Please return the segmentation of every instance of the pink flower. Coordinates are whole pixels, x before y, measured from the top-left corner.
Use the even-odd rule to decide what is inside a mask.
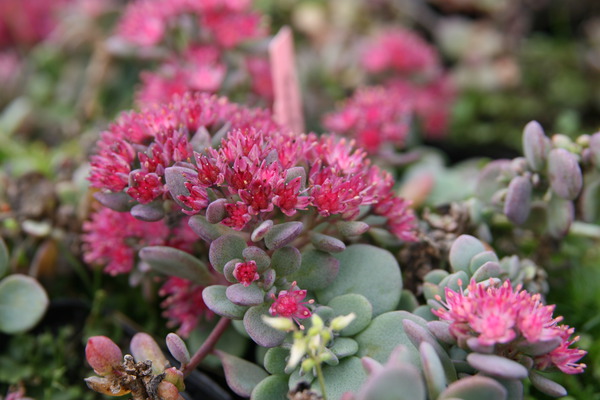
[[[279,316],[293,319],[297,323],[301,326],[298,320],[301,319],[305,319],[310,317],[312,313],[306,306],[306,304],[312,304],[314,300],[303,301],[307,294],[307,290],[293,289],[296,287],[296,282],[293,282],[289,291],[285,290],[280,291],[277,297],[273,294],[272,295],[274,302],[270,307],[269,311],[272,316]]]
[[[203,287],[192,283],[184,279],[176,277],[169,277],[159,291],[159,295],[166,297],[160,305],[164,309],[163,316],[168,319],[168,327],[179,327],[177,333],[182,336],[187,337],[196,327],[203,316],[208,319],[212,318],[213,314],[206,306],[203,300],[202,295]]]
[[[437,52],[434,48],[419,36],[413,32],[402,28],[394,28],[381,32],[378,36],[365,46],[366,50],[364,52],[361,60],[363,65],[368,71],[377,73],[388,69],[392,69],[398,72],[410,74],[412,73],[429,74],[436,71],[440,64]]]
[[[138,251],[145,246],[164,245],[169,234],[169,229],[163,221],[153,222],[145,222],[136,219],[128,213],[120,213],[107,208],[104,208],[93,214],[91,220],[83,223],[83,239],[84,259],[87,263],[106,265],[104,271],[111,275],[116,275],[129,272],[133,269]]]
[[[445,291],[446,300],[443,308],[433,309],[432,312],[441,319],[450,322],[450,331],[458,340],[460,347],[468,347],[468,340],[474,338],[480,345],[493,347],[502,355],[517,359],[523,354],[523,345],[532,345],[558,337],[562,341],[558,347],[543,355],[536,355],[534,359],[536,368],[543,370],[553,366],[566,373],[573,374],[582,372],[586,365],[575,363],[587,353],[582,350],[568,348],[579,339],[568,340],[575,330],[565,325],[558,325],[562,317],[552,318],[554,307],[543,305],[539,294],[529,294],[518,286],[514,290],[508,280],[496,288],[491,280],[489,286],[471,280],[466,293],[462,290],[457,292],[447,287]]]
[[[236,264],[233,272],[233,276],[243,285],[247,287],[253,282],[259,279],[259,275],[257,271],[257,267],[256,262],[251,260],[251,261]]]
[[[326,115],[323,122],[325,127],[329,130],[355,139],[359,147],[363,148],[370,153],[377,153],[385,147],[391,146],[402,149],[409,131],[411,118],[414,109],[411,97],[403,95],[404,93],[393,88],[368,87],[359,90],[347,101],[339,111]]]

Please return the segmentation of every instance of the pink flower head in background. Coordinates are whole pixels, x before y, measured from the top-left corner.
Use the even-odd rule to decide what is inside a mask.
[[[363,148],[372,154],[380,151],[383,146],[402,148],[409,132],[411,116],[413,109],[413,105],[410,98],[406,98],[403,93],[392,88],[374,87],[367,87],[358,90],[350,99],[346,101],[340,110],[326,115],[323,123],[326,129],[355,139],[358,146]]]
[[[289,290],[281,290],[277,296],[271,294],[274,301],[270,307],[269,311],[272,316],[278,316],[292,319],[301,326],[302,326],[298,320],[309,318],[312,314],[306,305],[314,303],[314,300],[303,301],[307,294],[307,290],[301,290],[296,286],[296,282],[293,282]]]
[[[471,280],[466,292],[462,290],[457,292],[447,287],[445,291],[446,300],[442,303],[444,307],[431,310],[437,317],[450,323],[450,331],[458,340],[462,347],[468,346],[469,340],[474,338],[480,346],[491,346],[502,355],[514,358],[520,354],[524,345],[533,345],[540,342],[547,342],[552,339],[557,339],[557,347],[542,355],[537,354],[533,356],[535,368],[543,370],[553,366],[568,374],[582,373],[586,365],[578,362],[587,352],[576,348],[569,348],[578,338],[570,339],[575,330],[565,325],[558,325],[562,317],[553,318],[554,306],[543,305],[540,294],[531,294],[517,286],[514,290],[508,280],[496,288],[491,280],[489,286]]]
[[[415,33],[409,30],[402,28],[394,28],[383,31],[366,45],[361,60],[363,67],[368,71],[372,73],[378,73],[388,70],[393,70],[399,73],[406,74],[420,74],[429,75],[437,73],[440,66],[440,61],[436,49]]]

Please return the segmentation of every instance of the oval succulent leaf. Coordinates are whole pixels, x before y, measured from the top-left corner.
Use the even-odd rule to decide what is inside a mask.
[[[470,235],[460,235],[453,243],[450,250],[449,259],[453,271],[462,271],[467,272],[472,258],[476,255],[487,250],[486,249],[480,240]]]
[[[493,354],[486,354],[472,353],[467,356],[467,361],[471,366],[488,375],[505,379],[523,379],[527,377],[528,371],[524,366],[512,360]]]
[[[546,394],[553,397],[562,397],[567,395],[566,389],[561,385],[537,373],[532,371],[529,375],[530,380],[533,386],[535,386],[537,389]]]
[[[564,149],[560,148],[556,148],[550,152],[548,162],[548,171],[551,187],[554,193],[563,199],[572,200],[578,196],[583,186],[583,179],[581,170],[576,156]]]
[[[267,377],[257,384],[255,388],[253,389],[250,397],[255,400],[261,400],[284,399],[286,398],[289,391],[288,384],[288,378],[284,375],[273,375]]]
[[[499,263],[492,261],[488,261],[479,268],[473,273],[472,277],[476,282],[480,282],[485,281],[491,278],[499,277],[502,273],[502,269]]]
[[[510,166],[510,160],[495,160],[486,165],[479,174],[476,184],[475,190],[476,196],[486,204],[491,203],[493,198],[497,192],[507,185],[502,181]]]
[[[441,392],[446,388],[447,381],[442,363],[436,352],[430,343],[426,342],[422,342],[419,347],[424,375],[428,393],[429,393],[429,398],[436,399]]]
[[[265,220],[253,231],[251,235],[251,239],[253,242],[257,242],[263,239],[266,234],[271,230],[274,225],[273,221],[271,220]]]
[[[190,217],[188,223],[189,227],[201,238],[208,243],[210,243],[220,237],[220,233],[218,229],[212,224],[208,222],[204,216],[198,215]]]
[[[216,349],[214,352],[222,363],[225,376],[229,388],[239,396],[246,398],[249,398],[254,388],[269,375],[261,368],[257,365],[235,356],[226,353]]]
[[[262,304],[264,301],[264,292],[254,283],[247,287],[239,283],[227,287],[226,291],[226,295],[229,300],[233,303],[237,305],[246,306],[252,306]]]
[[[373,305],[373,315],[375,316],[395,309],[399,302],[402,288],[402,280],[399,266],[394,256],[386,250],[374,246],[363,244],[349,245],[345,251],[334,255],[340,264],[338,276],[329,286],[316,292],[318,300],[323,304],[327,304],[335,297],[349,293],[356,293],[364,296]]]
[[[287,246],[276,250],[272,256],[272,266],[279,276],[283,276],[282,277],[291,275],[300,269],[302,262],[302,256],[299,250],[294,247]]]
[[[181,250],[166,246],[150,246],[140,250],[139,254],[141,259],[147,263],[154,270],[169,276],[176,276],[204,286],[209,285],[214,281],[213,275],[209,272],[208,268],[203,262],[191,255]]]
[[[361,295],[356,293],[350,293],[333,298],[329,303],[328,306],[332,308],[335,316],[347,315],[353,312],[355,313],[356,317],[349,325],[339,333],[343,336],[352,336],[358,333],[367,327],[371,321],[373,310],[372,306],[368,299]]]
[[[223,274],[224,265],[231,260],[236,259],[243,259],[243,251],[246,247],[245,241],[240,237],[236,235],[225,235],[218,238],[211,243],[209,250],[209,259],[211,264],[214,269]]]
[[[182,364],[186,364],[190,362],[190,354],[185,343],[181,337],[174,333],[169,333],[166,338],[166,344],[169,351],[174,358]]]
[[[356,398],[358,400],[422,400],[426,400],[426,390],[420,373],[413,365],[403,365],[392,368],[386,369],[369,378],[366,383],[361,389]]]
[[[181,166],[172,166],[165,169],[165,178],[166,186],[175,202],[186,210],[190,210],[187,206],[179,200],[179,196],[189,196],[190,194],[188,189],[186,188],[185,183],[197,176],[197,171],[193,170],[193,169]]]
[[[289,244],[301,234],[304,228],[303,222],[294,221],[275,225],[274,225],[270,231],[264,236],[265,244],[267,248],[272,250],[281,248]]]
[[[336,223],[336,227],[338,231],[343,237],[350,238],[354,237],[359,236],[368,231],[370,227],[367,223],[360,221],[341,221]]]
[[[527,177],[521,176],[517,176],[511,180],[506,196],[504,206],[504,212],[508,219],[519,226],[524,223],[529,215],[531,207],[531,202],[532,186],[530,181]]]
[[[0,332],[8,334],[14,334],[24,332],[32,328],[40,321],[46,310],[49,302],[47,294],[41,285],[34,279],[28,276],[19,274],[15,274],[7,277],[0,281]]]
[[[257,268],[257,272],[262,273],[270,266],[271,260],[268,254],[263,250],[255,246],[249,246],[243,250],[242,254],[245,261],[249,261],[250,260],[255,261]]]
[[[438,398],[437,400],[448,400],[456,398],[456,399],[469,400],[479,400],[483,399],[490,400],[507,400],[507,391],[502,385],[492,378],[481,376],[469,376],[471,377],[464,378],[450,384]]]
[[[164,211],[162,207],[162,203],[157,202],[157,203],[142,204],[138,204],[133,207],[130,212],[133,217],[139,220],[149,222],[153,222],[161,220],[165,215]]]
[[[288,275],[288,280],[297,281],[299,287],[311,290],[316,290],[328,288],[337,277],[340,267],[340,261],[330,254],[317,250],[311,249],[304,252],[302,255],[300,268],[294,274]]]
[[[243,321],[244,327],[249,336],[260,346],[269,348],[278,346],[282,343],[286,336],[286,333],[275,329],[265,323],[262,318],[264,316],[270,316],[269,311],[269,306],[265,305],[251,307],[244,316]]]
[[[525,157],[532,170],[539,171],[543,169],[550,149],[549,139],[545,135],[544,131],[540,124],[536,121],[531,121],[525,126],[523,134],[523,149]]]
[[[211,202],[208,206],[206,210],[206,220],[212,224],[216,224],[220,222],[227,216],[227,212],[225,206],[227,200],[222,198]]]
[[[336,238],[331,236],[318,233],[313,233],[311,236],[311,241],[315,248],[319,250],[331,253],[338,253],[343,251],[346,247],[344,243],[340,240]]]
[[[567,234],[574,219],[575,213],[573,202],[569,200],[566,200],[557,196],[553,195],[548,204],[547,225],[548,232],[552,237],[560,239]]]
[[[134,203],[132,198],[124,192],[119,192],[115,193],[109,192],[97,192],[92,196],[99,202],[104,206],[118,212],[124,212],[128,211]]]
[[[236,305],[229,300],[226,295],[226,291],[227,287],[222,285],[214,285],[205,288],[202,293],[202,297],[207,307],[215,313],[224,317],[232,319],[242,319],[245,313],[248,308],[243,306]]]

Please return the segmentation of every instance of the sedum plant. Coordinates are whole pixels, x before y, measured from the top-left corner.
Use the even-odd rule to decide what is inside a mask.
[[[569,374],[581,373],[586,365],[577,363],[586,353],[570,346],[577,341],[573,330],[552,316],[553,308],[542,303],[546,275],[533,263],[515,256],[501,258],[473,236],[460,235],[450,247],[448,269],[434,269],[425,276],[421,294],[403,290],[402,270],[392,250],[419,239],[418,222],[407,201],[395,195],[391,174],[372,165],[363,151],[337,136],[294,133],[273,121],[267,111],[238,106],[214,95],[186,95],[158,108],[124,114],[102,136],[92,160],[91,183],[99,189],[95,196],[107,209],[100,209],[85,228],[86,260],[108,265],[107,272],[164,275],[165,312],[184,337],[211,318],[219,318],[210,334],[190,358],[182,340],[172,335],[166,339],[173,357],[181,363],[179,368],[170,367],[149,335],[139,334],[132,340],[132,356],[123,356],[108,337],[89,341],[87,359],[99,376],[86,380],[93,390],[112,395],[130,394],[135,398],[177,399],[183,389],[183,378],[211,353],[219,357],[229,388],[239,396],[263,399],[308,396],[333,399],[386,398],[387,388],[395,388],[413,399],[522,398],[525,379],[548,394],[560,397],[565,389],[542,374],[555,368]],[[262,349],[256,363],[214,348],[218,339],[232,328]]]

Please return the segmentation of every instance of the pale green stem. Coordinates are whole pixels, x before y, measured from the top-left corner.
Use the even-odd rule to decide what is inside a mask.
[[[316,360],[315,361],[316,366],[315,367],[319,384],[320,388],[321,388],[322,396],[323,400],[327,400],[325,385],[324,377],[322,371],[321,364]]]

